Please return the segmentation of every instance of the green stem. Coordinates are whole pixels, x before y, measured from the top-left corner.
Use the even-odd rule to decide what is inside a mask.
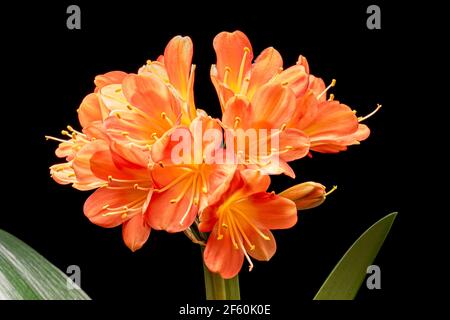
[[[212,273],[203,262],[205,284],[206,292],[206,300],[240,300],[239,276],[237,275],[233,278],[229,279],[225,279],[221,277],[218,273]],[[204,250],[202,246],[202,257]]]

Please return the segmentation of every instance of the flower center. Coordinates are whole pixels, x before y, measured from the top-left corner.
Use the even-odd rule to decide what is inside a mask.
[[[240,201],[240,199],[236,199],[240,195],[233,195],[219,208],[218,213],[219,218],[218,227],[217,240],[222,240],[224,237],[224,233],[228,232],[231,241],[235,250],[242,250],[249,264],[249,270],[253,270],[253,263],[247,252],[246,245],[251,252],[257,247],[250,240],[249,234],[256,232],[256,234],[265,240],[270,241],[270,237],[263,233],[247,214],[243,212],[234,204]]]

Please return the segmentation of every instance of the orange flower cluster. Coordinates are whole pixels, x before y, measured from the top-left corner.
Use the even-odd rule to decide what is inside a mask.
[[[51,176],[59,184],[70,184],[78,190],[97,190],[87,199],[83,211],[91,222],[106,228],[122,225],[124,243],[134,252],[148,240],[151,229],[186,233],[193,241],[205,244],[204,260],[208,268],[226,278],[231,278],[239,272],[246,257],[252,269],[252,258],[259,260],[269,260],[277,249],[271,229],[291,228],[297,222],[297,209],[306,209],[322,204],[327,194],[323,186],[317,183],[309,182],[297,185],[278,195],[268,191],[271,174],[285,174],[294,178],[294,173],[288,162],[304,157],[312,151],[327,153],[339,152],[367,138],[369,134],[368,127],[360,123],[364,118],[357,118],[353,110],[326,93],[334,84],[334,80],[327,88],[321,79],[311,75],[306,59],[301,55],[295,65],[285,69],[280,54],[273,48],[267,48],[255,59],[250,41],[241,31],[223,32],[216,36],[213,43],[217,56],[217,63],[211,67],[211,76],[223,112],[222,119],[214,119],[196,107],[194,100],[195,65],[192,64],[193,46],[190,37],[175,36],[167,45],[163,55],[154,61],[149,61],[135,73],[115,71],[95,77],[95,90],[84,98],[78,110],[79,121],[82,128],[79,132],[70,126],[61,132],[67,139],[46,137],[60,142],[55,154],[67,161],[50,166]],[[272,146],[269,153],[259,154],[250,153],[248,148],[227,150],[245,161],[238,163],[234,161],[217,163],[205,161],[205,155],[212,141],[196,140],[195,131],[199,128],[226,132],[235,138],[244,130],[276,130],[274,134],[257,137],[256,143],[264,142]],[[174,161],[173,154],[177,152],[174,136],[182,130],[194,139],[188,150],[197,161],[183,162]],[[221,140],[219,149],[231,148]]]

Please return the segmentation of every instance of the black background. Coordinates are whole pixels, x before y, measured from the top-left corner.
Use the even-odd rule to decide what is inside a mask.
[[[294,4],[272,3],[216,2],[212,4],[163,2],[112,2],[63,1],[59,3],[20,4],[2,14],[15,16],[4,29],[5,53],[8,58],[2,62],[8,86],[3,108],[3,125],[2,179],[8,191],[3,196],[8,206],[0,215],[0,227],[23,240],[64,271],[70,265],[80,265],[82,287],[93,299],[102,301],[119,300],[123,301],[146,300],[146,306],[153,309],[168,301],[182,303],[203,301],[204,293],[200,250],[183,235],[153,231],[147,244],[135,254],[126,248],[121,237],[121,228],[103,229],[90,223],[83,215],[82,206],[89,194],[56,184],[49,176],[48,166],[59,161],[54,155],[55,143],[45,141],[44,135],[56,135],[68,124],[78,126],[76,110],[83,97],[92,91],[94,76],[113,70],[134,72],[149,59],[156,59],[172,36],[189,35],[194,43],[194,62],[197,66],[195,87],[197,106],[220,118],[220,109],[209,75],[210,65],[216,61],[211,41],[218,32],[240,29],[249,36],[256,54],[268,46],[274,46],[282,54],[285,67],[294,64],[299,54],[307,57],[313,74],[323,78],[328,83],[335,77],[338,85],[332,91],[338,99],[364,115],[372,111],[378,102],[383,105],[382,110],[366,122],[373,131],[368,140],[337,155],[315,153],[313,159],[305,158],[292,164],[297,175],[295,182],[286,176],[274,177],[271,189],[277,191],[299,182],[313,180],[328,186],[338,185],[338,189],[321,207],[299,213],[299,222],[294,228],[275,232],[278,249],[271,262],[257,262],[251,274],[244,265],[241,274],[241,293],[243,300],[279,304],[280,308],[295,310],[295,303],[310,301],[335,264],[357,237],[378,219],[396,210],[399,215],[376,261],[382,272],[382,289],[369,291],[363,286],[356,300],[389,301],[399,296],[416,294],[406,287],[410,280],[409,244],[407,238],[410,222],[414,220],[414,212],[405,209],[403,191],[411,187],[406,164],[403,123],[407,121],[408,108],[401,82],[405,80],[406,61],[414,58],[401,52],[409,42],[410,33],[402,22],[405,12],[381,2],[382,30],[368,30],[366,8],[373,2],[317,3],[298,1]],[[71,4],[81,5],[82,30],[66,29],[66,7]]]

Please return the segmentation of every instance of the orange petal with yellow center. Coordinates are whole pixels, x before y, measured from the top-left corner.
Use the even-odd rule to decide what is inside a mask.
[[[105,188],[99,188],[87,199],[84,205],[84,214],[88,217],[91,222],[100,226],[108,228],[116,227],[126,221],[128,217],[125,213],[125,208],[136,202],[138,205],[142,205],[146,198],[148,192],[139,190],[130,189],[116,190]],[[133,213],[141,215],[142,212]]]
[[[177,232],[182,231],[189,227],[193,222],[198,211],[198,205],[193,204],[193,199],[197,190],[194,184],[194,178],[195,174],[188,169],[181,167],[174,167],[162,168],[156,165],[152,172],[153,179],[158,189],[153,193],[151,203],[148,208],[147,213],[147,223],[154,229],[161,230],[165,230],[169,232]],[[163,191],[158,191],[165,187],[168,187]]]
[[[246,35],[240,31],[233,32],[221,32],[214,38],[213,43],[217,58],[217,62],[216,64],[218,77],[221,82],[226,82],[230,88],[236,91],[240,86],[246,75],[250,70],[253,57],[252,47],[250,42]],[[228,73],[225,78],[225,72],[226,68]]]
[[[130,75],[125,78],[123,82],[123,92],[127,100],[133,106],[140,109],[142,111],[149,117],[149,122],[153,121],[161,123],[165,122],[167,127],[170,128],[167,121],[162,118],[162,113],[173,122],[176,122],[179,117],[181,111],[179,102],[170,92],[166,85],[155,75],[150,74],[146,76]]]

